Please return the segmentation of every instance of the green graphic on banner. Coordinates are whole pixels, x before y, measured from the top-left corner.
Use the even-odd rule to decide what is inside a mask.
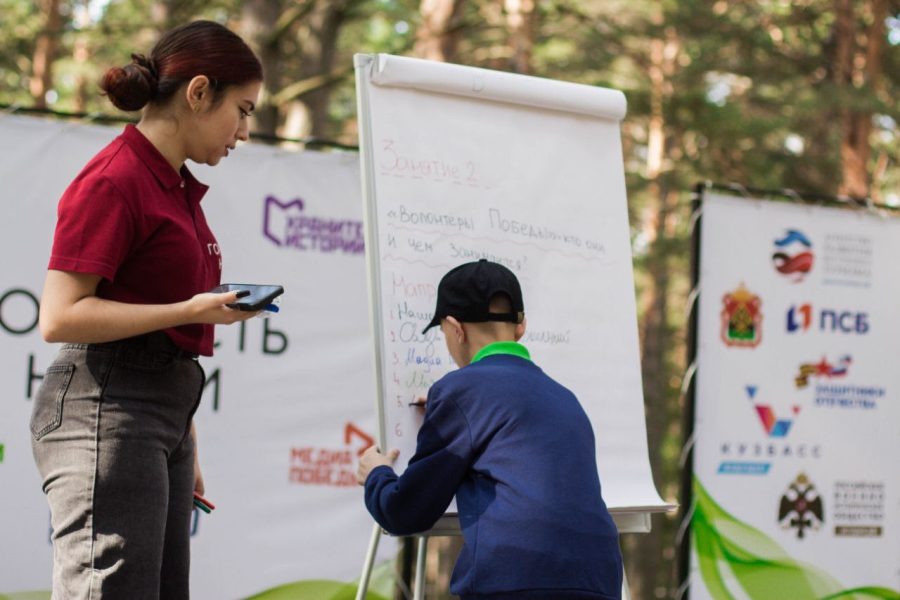
[[[354,600],[357,592],[357,585],[333,581],[321,581],[309,580],[283,585],[251,597],[247,600]],[[386,597],[368,591],[366,595],[367,600],[387,600]]]
[[[351,583],[323,580],[305,580],[282,585],[251,596],[246,600],[354,600],[357,592],[358,582]],[[373,569],[370,579],[366,596],[366,600],[386,600],[393,597],[393,591],[396,576],[393,561],[385,561]]]
[[[716,503],[695,477],[693,489],[696,500],[696,506],[692,521],[692,540],[703,582],[714,600],[732,600],[737,597],[748,597],[755,600],[900,600],[900,591],[879,587],[862,587],[842,590],[839,582],[817,567],[794,560],[778,544],[762,533],[735,518]]]
[[[305,580],[282,585],[251,596],[246,600],[354,600],[357,592],[358,582],[350,583],[325,580]],[[385,561],[373,569],[365,600],[387,600],[393,597],[396,576],[393,561]],[[51,600],[51,591],[34,591],[5,594],[0,592],[0,600]]]

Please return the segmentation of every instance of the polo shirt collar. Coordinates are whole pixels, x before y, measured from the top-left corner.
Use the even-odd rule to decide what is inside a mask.
[[[479,350],[472,359],[470,363],[474,363],[488,356],[503,354],[517,356],[526,360],[531,360],[530,354],[526,347],[514,341],[500,341],[488,344]]]
[[[155,146],[132,124],[128,124],[122,135],[123,139],[153,174],[163,187],[168,190],[179,187],[187,187],[189,196],[192,200],[199,201],[209,187],[196,180],[185,164],[181,168],[181,173],[177,172]]]

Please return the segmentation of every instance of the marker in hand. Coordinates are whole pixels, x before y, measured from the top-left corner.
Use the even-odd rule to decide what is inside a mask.
[[[208,514],[212,512],[216,506],[196,492],[193,492],[193,505]]]

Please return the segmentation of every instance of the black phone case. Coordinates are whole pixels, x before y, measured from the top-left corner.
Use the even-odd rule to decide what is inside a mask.
[[[270,304],[273,300],[284,292],[283,286],[277,285],[233,284],[222,284],[210,291],[216,293],[227,292],[237,290],[246,290],[251,293],[247,296],[240,298],[236,303],[230,303],[226,305],[230,308],[243,311],[258,311],[263,309]]]

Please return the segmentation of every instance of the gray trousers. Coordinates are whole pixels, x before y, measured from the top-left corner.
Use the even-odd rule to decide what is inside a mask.
[[[53,550],[53,600],[141,599],[189,599],[189,541],[192,506],[194,446],[189,427],[202,391],[205,376],[197,360],[178,351],[161,333],[107,344],[65,344],[48,370],[35,398],[31,422],[33,453],[50,506]]]

